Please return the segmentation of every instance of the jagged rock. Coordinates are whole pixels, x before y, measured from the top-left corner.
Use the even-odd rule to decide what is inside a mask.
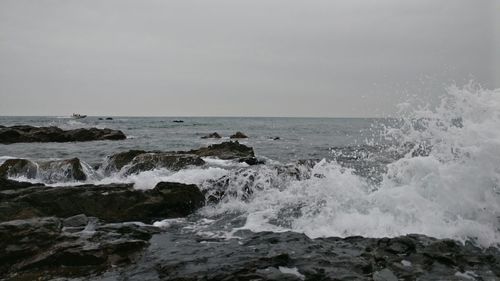
[[[189,215],[204,204],[204,196],[196,185],[190,185],[178,183],[165,182],[161,183],[151,190],[135,190],[131,184],[87,185],[64,187],[35,186],[14,190],[6,190],[0,191],[0,221],[31,218],[39,216],[47,216],[68,217],[83,214],[101,219],[109,222],[140,221],[149,223],[155,220],[167,218],[183,217]]]
[[[232,139],[236,139],[247,138],[249,137],[247,136],[241,132],[237,131],[239,132],[237,132],[229,137]]]
[[[222,137],[216,132],[209,134],[205,136],[200,137],[203,139],[207,139],[212,138],[219,139]]]
[[[254,154],[253,148],[231,141],[212,145],[195,150],[171,152],[132,150],[115,154],[108,157],[103,169],[108,174],[112,172],[121,170],[125,174],[132,174],[160,168],[165,168],[176,171],[191,166],[200,166],[206,163],[199,157],[216,157],[225,160],[237,160],[241,162],[245,162],[250,165],[260,164]]]
[[[206,163],[199,157],[195,155],[173,153],[169,152],[153,152],[151,153],[145,153],[138,155],[134,157],[130,164],[125,174],[133,174],[137,173],[161,168],[165,168],[171,170],[177,171],[190,166],[200,166]]]
[[[118,171],[122,169],[125,165],[129,164],[136,156],[146,153],[146,151],[142,150],[128,150],[130,151],[118,153],[108,157],[105,169],[106,172],[114,171]]]
[[[25,142],[76,142],[83,141],[106,140],[122,140],[126,138],[122,131],[109,129],[85,128],[70,130],[65,130],[55,127],[36,127],[24,125],[20,125],[18,126],[4,127],[0,129],[0,143],[7,144]]]
[[[153,234],[158,233],[159,229],[152,227],[142,227],[131,224],[116,224],[104,225],[98,224],[93,227],[94,231],[90,235],[86,232],[67,232],[62,226],[61,220],[53,217],[45,217],[26,220],[17,220],[0,223],[0,276],[15,278],[17,280],[44,280],[56,277],[72,277],[83,276],[100,272],[115,266],[122,265],[132,262],[144,248]]]
[[[28,179],[39,179],[49,183],[65,181],[83,181],[87,179],[87,176],[84,171],[82,164],[78,158],[71,158],[73,159],[56,160],[35,162],[25,159],[7,159],[0,167],[0,177],[24,177]]]
[[[241,162],[256,162],[255,156],[253,148],[243,145],[236,141],[230,141],[218,144],[214,144],[209,146],[187,152],[188,153],[197,155],[203,157],[216,157],[220,159],[227,160],[238,160]]]

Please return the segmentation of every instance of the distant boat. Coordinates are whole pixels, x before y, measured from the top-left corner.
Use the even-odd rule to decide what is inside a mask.
[[[71,117],[74,119],[82,119],[87,117],[87,115],[84,115],[73,113]]]

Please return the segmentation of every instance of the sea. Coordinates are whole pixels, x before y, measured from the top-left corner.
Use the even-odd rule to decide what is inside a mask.
[[[299,232],[311,238],[360,236],[367,237],[393,237],[416,233],[438,238],[449,238],[463,242],[468,241],[486,247],[500,244],[500,90],[484,90],[478,87],[452,87],[440,99],[440,103],[434,106],[417,106],[410,102],[401,104],[399,113],[389,118],[268,118],[220,117],[142,117],[92,116],[76,120],[65,116],[45,117],[0,117],[0,124],[6,126],[14,125],[55,126],[65,129],[96,127],[122,130],[127,136],[126,140],[67,143],[27,143],[0,145],[0,163],[10,158],[25,158],[37,161],[78,157],[85,165],[89,183],[98,184],[117,182],[129,182],[139,189],[151,189],[160,181],[174,181],[198,185],[206,194],[210,194],[221,179],[226,180],[227,195],[219,201],[208,204],[189,218],[158,221],[154,225],[165,228],[176,226],[202,236],[232,239],[241,229],[256,232]],[[211,158],[206,158],[207,165],[175,171],[160,168],[132,175],[121,174],[105,175],[99,169],[112,154],[133,149],[169,151],[190,150],[230,140],[229,135],[242,131],[249,138],[237,140],[242,144],[252,147],[262,164],[251,166],[241,163]],[[49,176],[30,180],[63,187],[83,182],[52,182]],[[214,132],[220,133],[222,139],[203,139],[202,137]]]

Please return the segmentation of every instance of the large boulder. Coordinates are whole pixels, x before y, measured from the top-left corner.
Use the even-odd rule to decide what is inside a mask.
[[[160,182],[155,188],[148,190],[135,190],[131,184],[89,185],[62,187],[36,186],[7,190],[0,188],[0,221],[20,219],[25,219],[42,216],[55,216],[64,218],[80,214],[96,217],[102,220],[110,222],[139,221],[149,223],[158,219],[182,217],[189,215],[199,208],[204,205],[205,200],[203,195],[197,186],[170,182]]]
[[[36,164],[30,160],[24,159],[7,159],[0,167],[0,178],[14,177],[23,176],[29,179],[33,179],[36,178],[38,168]]]
[[[20,125],[18,126],[4,127],[0,128],[0,143],[5,144],[28,142],[74,142],[83,141],[106,140],[122,140],[127,138],[120,130],[89,128],[83,128],[71,130],[63,130],[54,126],[48,127],[36,127],[24,125]]]
[[[52,217],[44,217],[25,220],[16,220],[0,223],[0,275],[18,280],[47,280],[56,277],[73,277],[89,275],[104,271],[110,268],[132,262],[148,244],[148,240],[160,230],[153,227],[143,227],[133,224],[101,224],[94,219],[91,236],[84,230],[85,226],[79,227],[64,227],[60,219]]]
[[[9,177],[23,177],[29,179],[37,179],[49,183],[69,181],[85,181],[87,178],[81,161],[77,158],[70,159],[55,160],[35,162],[25,159],[7,159],[0,167],[0,177],[6,178]]]

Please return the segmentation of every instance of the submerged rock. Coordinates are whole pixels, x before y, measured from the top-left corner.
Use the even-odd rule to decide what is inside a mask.
[[[229,137],[232,139],[236,139],[247,138],[249,137],[247,136],[241,132],[237,131],[239,132],[237,132]]]
[[[212,138],[219,139],[222,137],[216,132],[209,134],[205,136],[200,137],[203,139],[207,139]]]
[[[45,280],[57,277],[73,277],[86,276],[107,270],[113,267],[126,265],[135,260],[148,243],[153,234],[158,233],[158,229],[151,227],[142,227],[132,224],[113,224],[109,225],[97,223],[92,226],[92,232],[84,231],[84,227],[67,231],[60,219],[52,217],[45,217],[26,220],[17,220],[0,223],[0,276],[21,280]]]
[[[28,142],[75,142],[101,140],[122,140],[127,138],[121,131],[109,129],[85,128],[70,130],[63,130],[57,127],[36,127],[24,125],[20,125],[18,126],[4,127],[0,129],[0,143],[5,144]]]
[[[7,159],[0,167],[0,177],[23,177],[29,179],[39,179],[49,183],[65,181],[83,181],[87,179],[87,175],[86,175],[82,164],[78,158],[71,158],[73,159],[55,160],[35,162],[25,159]]]
[[[11,190],[0,187],[0,221],[20,219],[25,219],[42,216],[54,216],[65,218],[81,214],[98,218],[104,221],[112,222],[139,221],[149,223],[158,219],[182,217],[187,216],[204,205],[205,200],[203,195],[197,186],[170,182],[160,182],[155,188],[148,190],[135,190],[131,184],[87,185],[63,187],[34,186]]]

